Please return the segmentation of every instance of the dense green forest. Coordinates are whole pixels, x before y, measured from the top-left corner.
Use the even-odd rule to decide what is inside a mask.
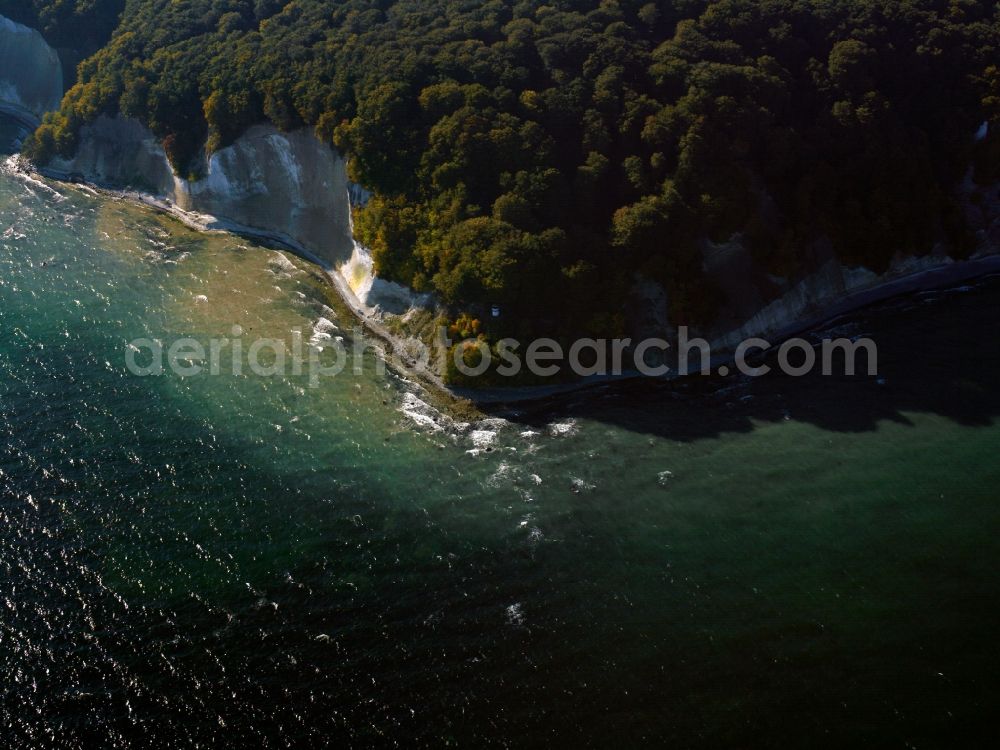
[[[71,49],[88,54],[94,52],[106,43],[119,22],[126,0],[0,0],[0,14],[42,32],[53,47]]]
[[[607,336],[622,328],[622,300],[637,271],[661,280],[668,289],[675,322],[709,322],[720,300],[702,270],[701,243],[742,233],[762,265],[779,274],[795,273],[807,261],[802,252],[815,238],[828,237],[843,260],[883,270],[897,251],[923,253],[944,236],[962,253],[970,241],[953,189],[973,161],[980,181],[996,179],[1000,126],[1000,6],[994,2],[961,0],[382,0],[128,0],[113,37],[79,67],[79,81],[25,147],[37,161],[72,152],[80,125],[104,113],[138,117],[160,137],[177,172],[197,177],[203,151],[228,145],[253,123],[268,120],[284,130],[307,126],[350,157],[352,176],[376,195],[356,219],[360,239],[372,248],[379,274],[436,294],[456,309],[480,313],[484,304],[504,304],[503,333],[523,334],[532,326]],[[100,36],[121,2],[34,0],[46,33],[73,34],[68,16],[91,18]],[[989,140],[976,146],[971,136],[987,118],[993,123]]]

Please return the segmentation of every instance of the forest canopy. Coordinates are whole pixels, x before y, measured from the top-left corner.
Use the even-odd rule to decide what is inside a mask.
[[[513,313],[505,318],[598,335],[617,332],[624,293],[638,272],[666,284],[675,322],[709,322],[720,300],[702,271],[702,245],[741,233],[764,268],[785,276],[802,269],[802,249],[823,236],[843,261],[883,271],[895,252],[926,253],[941,238],[962,253],[970,243],[953,191],[974,161],[981,181],[995,180],[1000,122],[1000,13],[997,3],[972,0],[485,0],[130,0],[105,46],[79,66],[79,81],[25,147],[38,162],[73,151],[80,126],[104,113],[138,118],[159,136],[177,173],[197,177],[204,154],[228,145],[251,125],[267,120],[285,131],[307,126],[350,158],[351,177],[375,193],[356,221],[359,238],[372,249],[378,272],[465,310],[498,303]],[[33,1],[46,33],[64,34],[67,13],[91,19],[98,35],[122,4],[97,0]],[[993,123],[990,139],[977,145],[972,137],[985,119]]]
[[[104,44],[118,25],[126,0],[0,0],[0,14],[42,32],[52,46],[59,48],[72,48],[81,52],[92,53]]]

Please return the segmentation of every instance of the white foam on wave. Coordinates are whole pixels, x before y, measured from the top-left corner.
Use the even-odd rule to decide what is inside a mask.
[[[501,430],[508,424],[505,420],[497,418],[485,419],[474,423],[460,422],[423,400],[417,395],[420,391],[412,382],[409,388],[402,393],[402,401],[398,408],[399,412],[417,427],[437,433],[446,433],[458,445],[462,440],[472,444],[465,454],[473,456],[493,452]]]
[[[512,485],[516,482],[521,472],[516,467],[512,466],[505,461],[502,461],[494,473],[487,481],[488,485],[494,488]]]
[[[293,262],[284,254],[279,252],[274,252],[268,261],[268,265],[274,269],[290,273],[297,271],[297,269]]]
[[[562,423],[553,423],[548,426],[548,431],[551,436],[556,437],[563,437],[572,435],[578,432],[578,426],[575,420],[570,420]]]
[[[314,331],[328,332],[340,330],[334,322],[329,319],[321,316],[314,325]]]
[[[434,432],[441,432],[444,428],[440,422],[440,415],[435,409],[412,393],[404,393],[402,405],[400,407],[400,412],[420,428],[428,429]]]
[[[18,155],[15,155],[10,157],[3,162],[3,173],[14,177],[23,183],[29,189],[34,188],[53,197],[57,202],[61,202],[65,200],[65,196],[42,181],[35,178],[24,169],[23,163]]]
[[[468,438],[474,447],[466,452],[470,455],[476,456],[484,452],[492,451],[502,430],[510,424],[502,418],[488,418],[479,421],[472,425],[457,425],[462,429],[469,429]]]
[[[324,317],[320,317],[317,322],[313,325],[313,330],[309,342],[313,347],[322,348],[323,342],[334,340],[333,334],[341,329],[332,321]],[[337,341],[343,341],[342,337],[337,337]]]
[[[528,543],[531,547],[535,547],[544,541],[545,536],[543,532],[538,526],[533,523],[534,519],[534,515],[529,513],[522,518],[518,525],[519,530],[527,530],[527,539]]]
[[[493,431],[478,429],[469,433],[469,438],[475,448],[484,449],[492,446],[497,437],[497,433]]]
[[[513,626],[523,626],[526,620],[522,604],[518,602],[511,605],[506,608],[506,617],[509,624]]]

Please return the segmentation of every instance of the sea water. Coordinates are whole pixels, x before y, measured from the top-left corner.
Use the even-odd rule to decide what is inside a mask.
[[[880,348],[880,376],[693,380],[682,383],[621,385],[478,416],[442,411],[417,385],[379,367],[375,353],[313,389],[305,375],[134,376],[124,362],[134,339],[241,337],[351,336],[352,322],[313,268],[293,256],[230,236],[196,234],[170,219],[80,188],[30,181],[8,169],[0,177],[0,572],[0,735],[9,747],[250,746],[556,746],[571,747],[944,746],[992,736],[1000,655],[995,643],[1000,585],[1000,398],[997,391],[1000,284],[995,281],[901,299],[832,323],[828,334],[874,337]]]

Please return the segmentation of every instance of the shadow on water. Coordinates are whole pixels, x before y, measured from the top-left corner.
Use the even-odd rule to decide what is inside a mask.
[[[741,376],[694,376],[671,382],[647,380],[608,385],[526,406],[495,406],[489,410],[526,426],[538,427],[557,419],[581,418],[614,425],[632,431],[685,442],[753,431],[755,424],[791,420],[808,423],[829,431],[849,433],[872,431],[885,421],[909,424],[908,413],[938,414],[966,426],[988,426],[1000,413],[1000,392],[996,387],[1000,358],[1000,277],[988,277],[976,284],[903,296],[842,317],[803,337],[815,344],[827,339],[864,337],[872,339],[878,347],[877,375],[869,376],[866,355],[860,351],[854,376],[845,374],[843,355],[834,358],[834,375],[825,376],[816,371],[801,378],[781,374],[774,354],[762,361],[773,369],[758,379]]]

